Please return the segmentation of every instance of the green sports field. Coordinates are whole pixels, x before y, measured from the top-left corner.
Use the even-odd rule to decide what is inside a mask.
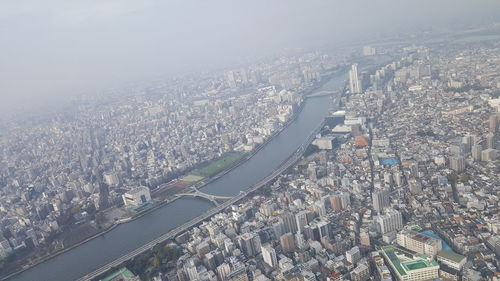
[[[205,177],[210,177],[215,175],[220,172],[229,167],[241,158],[243,154],[239,153],[227,153],[227,154],[216,160],[199,169],[195,170],[192,174]]]

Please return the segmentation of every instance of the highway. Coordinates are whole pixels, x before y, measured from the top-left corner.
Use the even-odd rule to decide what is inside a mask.
[[[308,138],[294,153],[269,175],[236,196],[218,205],[207,212],[173,229],[159,237],[115,260],[93,271],[78,279],[77,281],[91,280],[99,276],[129,260],[134,258],[143,253],[151,249],[156,245],[172,239],[186,231],[208,219],[228,207],[236,203],[247,196],[248,194],[253,192],[264,186],[295,164],[302,156],[305,150],[308,146],[315,138],[325,124],[325,120],[323,120],[311,133]],[[336,106],[338,102],[338,95],[333,100]]]

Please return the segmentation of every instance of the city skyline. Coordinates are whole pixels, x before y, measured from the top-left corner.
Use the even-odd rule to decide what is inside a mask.
[[[0,8],[0,35],[7,39],[0,52],[0,126],[0,280],[11,281],[150,281],[496,281],[500,275],[500,127],[500,2],[491,0],[407,2],[388,0],[346,2],[285,0],[236,3],[228,0],[198,1],[117,0],[78,2],[49,1],[46,5],[30,0],[18,4],[8,0]]]

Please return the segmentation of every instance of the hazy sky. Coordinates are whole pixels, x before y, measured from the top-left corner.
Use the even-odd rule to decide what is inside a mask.
[[[418,26],[427,27],[462,23],[471,19],[477,19],[489,21],[500,20],[500,0],[274,0],[90,0],[0,0],[0,111],[23,109],[27,106],[62,99],[89,91],[118,86],[126,82],[139,80],[238,61],[245,57],[276,53],[287,48],[304,47],[362,38],[383,32],[400,31]]]

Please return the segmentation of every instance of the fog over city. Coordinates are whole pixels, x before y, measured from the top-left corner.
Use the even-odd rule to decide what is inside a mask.
[[[0,281],[396,281],[499,281],[500,269],[500,0],[84,0],[0,0]]]
[[[49,104],[86,93],[92,93],[112,87],[119,87],[126,83],[185,73],[187,71],[210,69],[247,62],[254,58],[270,55],[297,48],[338,45],[354,40],[365,41],[394,32],[402,32],[415,29],[438,28],[463,25],[473,22],[488,22],[499,18],[500,2],[495,0],[466,1],[462,0],[418,1],[384,0],[369,1],[311,0],[307,1],[287,0],[261,0],[245,1],[223,0],[199,1],[112,0],[68,1],[4,0],[0,5],[0,95],[2,99],[0,110],[5,113],[27,110],[34,105]]]

